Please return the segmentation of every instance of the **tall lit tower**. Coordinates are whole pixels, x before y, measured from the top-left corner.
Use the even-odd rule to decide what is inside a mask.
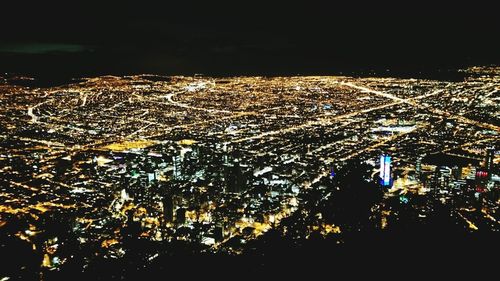
[[[495,153],[495,149],[491,147],[487,149],[487,151],[485,165],[486,170],[491,173],[493,169],[494,163]]]
[[[180,179],[182,172],[181,170],[182,160],[180,155],[176,155],[172,157],[173,165],[173,179],[176,180]]]
[[[415,169],[417,177],[419,178],[421,177],[422,169],[422,158],[418,158],[416,161]]]
[[[380,157],[380,172],[379,176],[380,178],[380,182],[382,186],[386,187],[390,186],[392,181],[391,176],[391,157],[385,154]]]

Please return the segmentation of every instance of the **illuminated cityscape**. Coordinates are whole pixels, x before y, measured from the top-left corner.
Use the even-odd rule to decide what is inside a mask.
[[[272,233],[299,243],[317,236],[348,244],[350,233],[376,231],[398,231],[416,225],[430,225],[442,215],[457,231],[465,233],[485,232],[498,233],[500,226],[498,214],[499,199],[498,112],[500,68],[465,68],[466,80],[459,82],[391,78],[315,77],[236,77],[226,78],[143,75],[118,77],[112,76],[84,79],[76,83],[46,88],[17,86],[25,77],[3,77],[1,88],[1,185],[0,228],[3,240],[22,244],[39,265],[40,273],[50,276],[74,267],[84,272],[102,261],[129,259],[132,253],[145,267],[176,251],[231,256],[248,255]]]
[[[4,1],[1,8],[0,63],[0,281],[111,280],[296,280],[325,280],[456,279],[493,280],[500,246],[500,29],[497,6],[491,3],[445,1],[393,3],[382,1],[53,1]]]

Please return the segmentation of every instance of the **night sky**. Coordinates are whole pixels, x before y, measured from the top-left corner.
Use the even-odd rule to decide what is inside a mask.
[[[308,4],[275,3],[271,5],[262,1],[235,1],[231,4],[203,4],[186,1],[174,4],[167,1],[160,5],[151,1],[100,1],[108,4],[89,1],[12,1],[16,3],[2,5],[0,48],[0,71],[35,75],[47,77],[150,73],[191,75],[197,73],[209,75],[254,75],[336,74],[349,71],[384,70],[411,72],[500,63],[500,26],[494,5],[474,2],[464,5],[453,3],[436,5],[430,2],[364,4],[371,1],[352,1],[348,4],[339,4],[332,1],[303,1]]]

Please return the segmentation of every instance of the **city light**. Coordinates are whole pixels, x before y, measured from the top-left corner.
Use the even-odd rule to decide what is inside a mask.
[[[18,86],[7,78],[1,79],[0,136],[0,230],[7,239],[24,242],[36,258],[37,270],[45,274],[72,268],[85,271],[103,262],[119,260],[145,268],[166,257],[186,256],[266,256],[266,247],[284,240],[299,248],[313,241],[343,245],[359,234],[386,233],[422,227],[433,228],[435,222],[446,221],[459,235],[500,230],[497,217],[499,182],[497,146],[500,129],[495,121],[500,67],[465,68],[468,79],[461,81],[445,81],[418,79],[334,76],[246,77],[163,76],[157,75],[106,76],[84,79],[79,83],[43,88]]]

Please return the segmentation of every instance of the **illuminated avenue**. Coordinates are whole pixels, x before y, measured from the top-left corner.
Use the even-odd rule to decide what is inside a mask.
[[[298,240],[318,236],[344,243],[349,234],[374,229],[385,232],[411,224],[427,224],[441,214],[463,233],[500,231],[498,154],[500,125],[498,102],[500,95],[500,68],[478,67],[463,70],[467,79],[457,82],[392,78],[316,77],[237,77],[225,78],[142,75],[121,77],[109,76],[84,79],[72,84],[47,88],[20,86],[16,81],[30,81],[27,77],[0,77],[0,229],[3,235],[26,245],[33,251],[42,273],[57,272],[76,262],[77,251],[82,272],[97,259],[124,259],[133,249],[130,241],[143,243],[140,259],[146,266],[165,254],[158,245],[178,243],[196,253],[243,255],[250,251],[249,243],[265,241],[267,233],[274,229],[282,237]],[[377,193],[363,216],[345,215],[336,201],[347,196],[346,183],[354,172],[361,184]],[[384,171],[384,180],[379,178],[381,155],[387,155]]]

